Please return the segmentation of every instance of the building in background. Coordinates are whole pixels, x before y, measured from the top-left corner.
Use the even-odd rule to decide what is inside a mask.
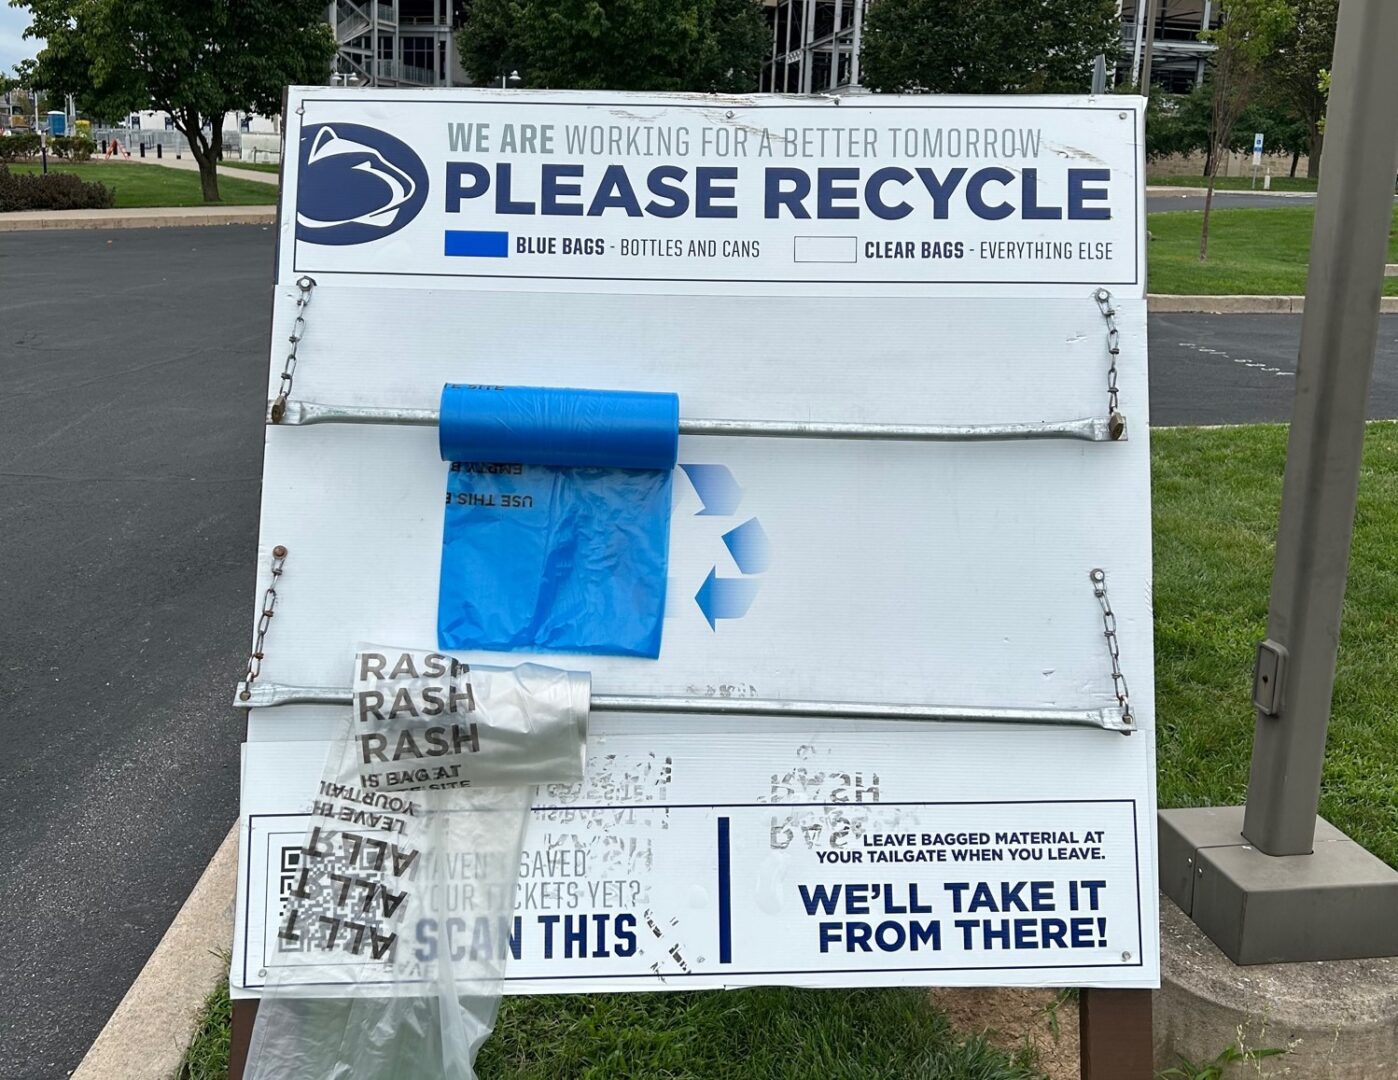
[[[784,93],[820,93],[860,86],[859,59],[864,14],[868,4],[879,0],[763,0],[772,32],[771,53],[762,70],[760,91]],[[1218,27],[1219,17],[1217,0],[1156,0],[1152,32],[1151,85],[1173,92],[1186,93],[1201,81],[1213,46],[1197,40],[1201,30]],[[1129,86],[1138,81],[1143,65],[1147,0],[1117,0],[1121,21],[1121,46],[1116,57],[1108,57],[1108,71],[1115,69],[1115,86]],[[1089,90],[1091,74],[1085,71],[1083,90]]]
[[[822,93],[859,85],[859,53],[864,12],[869,0],[764,0],[772,33],[771,55],[762,70],[760,91],[780,93]]]
[[[462,85],[466,80],[452,34],[462,20],[463,0],[332,0],[327,7],[327,20],[335,35],[337,50],[333,82],[348,85],[399,87]]]
[[[1188,93],[1203,80],[1208,59],[1215,46],[1199,41],[1198,36],[1202,30],[1217,28],[1220,20],[1218,0],[1154,0],[1155,14],[1149,34],[1152,54],[1150,78],[1151,85],[1172,93]],[[1139,81],[1145,48],[1148,0],[1120,0],[1122,20],[1122,38],[1116,66],[1116,85],[1129,86]]]

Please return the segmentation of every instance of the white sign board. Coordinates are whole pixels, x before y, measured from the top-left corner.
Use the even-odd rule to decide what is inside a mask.
[[[386,95],[370,90],[349,109],[341,91],[319,90],[297,94],[296,153],[289,140],[283,181],[297,196],[297,227],[284,232],[278,278],[285,283],[304,273],[325,279],[574,291],[591,282],[609,289],[810,293],[811,287],[865,295],[922,294],[928,285],[957,286],[971,296],[991,284],[1079,297],[1087,286],[1138,288],[1143,279],[1142,217],[1136,182],[1138,111],[1120,102],[948,99],[934,109],[898,98],[802,99],[637,98],[614,110],[615,97],[507,92],[493,96],[432,92]]]
[[[1126,441],[905,442],[683,437],[675,482],[664,642],[659,658],[463,653],[473,663],[539,662],[592,671],[593,693],[929,704],[995,709],[1090,710],[1117,707],[1101,608],[1088,572],[1105,569],[1136,729],[805,718],[592,714],[586,781],[539,791],[522,861],[508,975],[512,992],[632,990],[750,985],[1158,985],[1147,371],[1145,331],[1141,100],[1133,98],[721,97],[466,90],[393,92],[302,88],[289,96],[269,397],[276,395],[302,275],[316,279],[295,375],[295,398],[346,405],[434,409],[443,382],[676,391],[684,417],[945,425],[1039,422],[1106,415],[1110,353],[1095,289],[1108,289],[1120,338],[1117,374]],[[281,425],[267,428],[258,599],[274,545],[289,549],[261,679],[300,686],[347,686],[357,641],[433,647],[446,473],[431,427]],[[289,705],[252,711],[243,765],[242,852],[232,992],[255,995],[278,962],[276,928],[337,708]],[[405,931],[423,962],[482,931],[449,922]],[[760,571],[746,564],[731,534],[757,520],[771,550]]]
[[[1264,140],[1263,132],[1255,133],[1253,148],[1253,163],[1254,167],[1259,166],[1261,162]]]

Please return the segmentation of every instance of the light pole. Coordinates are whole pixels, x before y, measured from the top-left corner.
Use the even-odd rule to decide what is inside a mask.
[[[501,73],[501,88],[505,89],[511,86],[517,86],[522,80],[517,70],[512,70],[507,74]]]
[[[1398,42],[1398,5],[1389,0],[1344,0],[1339,9],[1326,137],[1326,161],[1317,201],[1274,564],[1267,638],[1258,648],[1252,698],[1257,713],[1246,807],[1208,807],[1160,811],[1161,886],[1236,963],[1299,962],[1398,955],[1398,872],[1317,816],[1365,431],[1366,403],[1374,362],[1398,142],[1390,108],[1398,95],[1398,69],[1390,61]]]

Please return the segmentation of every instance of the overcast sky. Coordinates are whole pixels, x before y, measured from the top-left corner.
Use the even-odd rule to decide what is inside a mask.
[[[24,40],[21,36],[30,23],[30,16],[27,10],[10,7],[5,0],[0,0],[0,72],[9,73],[18,61],[34,56],[43,45],[37,40]]]

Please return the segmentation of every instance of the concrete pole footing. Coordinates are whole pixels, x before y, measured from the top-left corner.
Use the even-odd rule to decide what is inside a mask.
[[[1240,1076],[1289,1077],[1310,1080],[1367,1080],[1398,1076],[1398,958],[1239,966],[1232,963],[1167,896],[1161,896],[1162,987],[1153,1001],[1156,1068],[1178,1066],[1180,1054],[1201,1065],[1233,1044],[1245,1049],[1287,1048],[1289,1053],[1237,1068]]]

